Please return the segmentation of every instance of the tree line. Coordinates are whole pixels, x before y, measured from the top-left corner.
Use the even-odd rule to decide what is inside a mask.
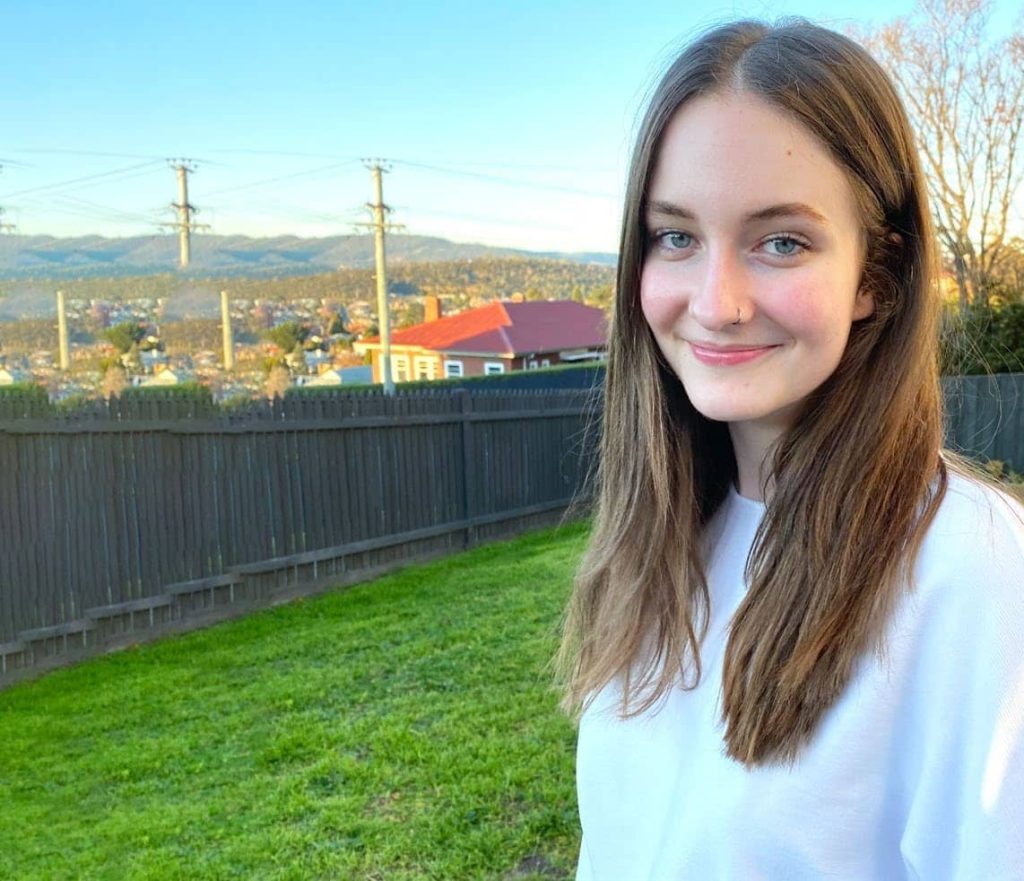
[[[465,305],[475,298],[496,299],[521,295],[526,299],[587,299],[604,296],[612,283],[614,272],[611,266],[550,259],[486,257],[467,260],[429,262],[394,262],[388,266],[389,292],[396,296],[438,295],[449,298],[457,305]],[[238,277],[184,278],[173,273],[144,276],[13,281],[0,281],[0,297],[12,294],[30,285],[33,290],[51,292],[40,296],[51,296],[59,288],[71,299],[120,301],[205,296],[214,304],[221,290],[228,290],[233,298],[269,300],[331,299],[346,303],[361,300],[375,301],[376,293],[373,270],[350,268],[332,272],[274,278],[242,278]]]

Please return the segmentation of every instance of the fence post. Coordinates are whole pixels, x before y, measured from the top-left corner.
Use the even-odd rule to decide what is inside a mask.
[[[472,410],[469,391],[463,388],[457,391],[460,403],[462,444],[461,448],[463,471],[463,518],[468,522],[464,535],[464,546],[469,547],[476,543],[477,530],[472,521],[476,514],[476,486],[474,465],[476,458],[472,433],[472,425],[468,417]]]

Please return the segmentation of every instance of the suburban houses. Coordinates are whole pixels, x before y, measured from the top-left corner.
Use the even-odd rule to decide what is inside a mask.
[[[393,332],[391,336],[392,375],[395,382],[497,374],[570,363],[603,359],[606,351],[607,325],[603,310],[573,301],[498,301],[448,317],[441,315],[440,299],[426,296],[424,304],[425,322]],[[382,382],[381,340],[377,337],[354,343],[355,352],[372,356],[373,382]]]

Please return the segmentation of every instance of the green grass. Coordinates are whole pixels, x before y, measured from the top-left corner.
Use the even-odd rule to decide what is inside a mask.
[[[0,693],[0,879],[300,879],[564,879],[572,876],[579,837],[573,778],[574,731],[558,711],[549,668],[560,614],[585,536],[585,525],[575,524],[408,569],[365,585],[296,603],[213,628],[90,661]]]

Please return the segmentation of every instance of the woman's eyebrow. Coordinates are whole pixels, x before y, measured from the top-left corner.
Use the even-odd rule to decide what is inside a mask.
[[[802,217],[823,225],[829,225],[828,218],[816,209],[804,203],[792,202],[769,206],[747,214],[743,219],[743,223],[751,223],[787,217]],[[688,209],[670,202],[659,200],[651,200],[648,204],[648,212],[688,220],[697,220],[696,215]]]
[[[687,209],[670,202],[658,200],[650,200],[647,204],[647,209],[648,213],[655,213],[681,219],[693,220],[696,219],[695,215]]]
[[[747,223],[786,217],[801,217],[826,226],[830,224],[827,217],[819,211],[811,206],[804,203],[794,202],[772,205],[749,214],[743,219]]]

